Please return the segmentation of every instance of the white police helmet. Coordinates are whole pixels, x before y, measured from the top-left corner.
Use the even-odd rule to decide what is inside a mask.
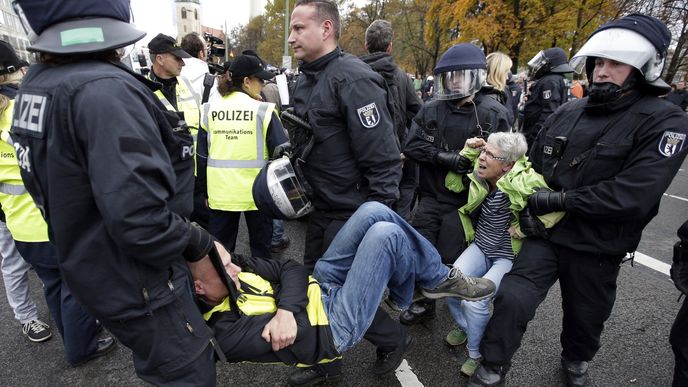
[[[295,219],[310,213],[313,209],[312,205],[306,194],[305,190],[295,173],[289,158],[285,156],[271,161],[263,167],[254,181],[252,189],[254,201],[258,209],[274,219]]]
[[[604,25],[594,32],[583,46],[570,61],[571,66],[579,73],[585,70],[590,80],[594,66],[594,58],[603,58],[612,60],[632,66],[640,72],[647,84],[657,87],[668,87],[660,78],[663,70],[667,54],[667,50],[671,40],[671,33],[663,23],[654,17],[640,14],[632,14]]]

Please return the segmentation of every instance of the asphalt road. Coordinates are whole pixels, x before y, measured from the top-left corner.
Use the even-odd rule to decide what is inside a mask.
[[[667,275],[636,263],[633,267],[627,263],[622,266],[619,281],[617,301],[602,338],[603,345],[592,364],[591,372],[595,386],[669,386],[672,380],[673,356],[668,341],[669,330],[680,305],[676,302],[679,294]],[[144,385],[134,374],[130,351],[122,346],[109,355],[76,368],[70,367],[63,358],[62,346],[59,336],[40,344],[31,343],[22,336],[20,326],[14,319],[5,297],[0,298],[0,381],[3,385],[20,386],[68,386]],[[343,386],[463,386],[467,380],[458,373],[466,354],[464,349],[451,350],[443,344],[443,338],[452,326],[445,302],[439,302],[438,317],[424,325],[412,327],[411,332],[416,340],[406,357],[408,367],[402,372],[380,378],[373,376],[370,370],[375,358],[375,348],[364,341],[346,354]],[[561,327],[560,291],[556,285],[539,309],[535,319],[530,323],[522,346],[515,357],[512,369],[507,378],[507,386],[563,386],[559,362],[560,346],[558,337]],[[688,170],[685,164],[662,200],[659,214],[646,229],[638,251],[670,265],[673,245],[677,239],[675,233],[678,226],[688,218]],[[247,364],[218,364],[218,385],[262,386],[283,385],[290,369],[283,366]],[[305,227],[300,221],[287,222],[287,233],[294,242],[282,256],[300,260]],[[49,316],[37,277],[31,272],[33,298],[39,305],[41,317],[47,320]],[[237,248],[238,252],[248,253],[245,233]]]

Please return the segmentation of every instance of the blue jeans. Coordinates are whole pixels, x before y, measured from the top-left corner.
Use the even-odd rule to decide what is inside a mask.
[[[391,300],[403,309],[410,305],[415,284],[427,288],[434,288],[447,278],[449,268],[441,263],[441,259],[436,249],[397,214],[387,207],[377,202],[368,202],[361,205],[341,229],[321,259],[317,261],[313,275],[319,282],[323,293],[322,297],[335,343],[339,352],[344,352],[360,341],[372,322],[385,290],[388,286]]]
[[[479,346],[490,317],[489,307],[492,297],[477,301],[468,301],[451,298],[447,299],[450,312],[454,320],[467,335],[467,348],[469,357],[476,359],[481,357]],[[511,270],[513,264],[512,260],[504,258],[491,259],[486,257],[476,244],[472,242],[455,262],[454,266],[467,276],[480,277],[490,279],[498,288],[504,275]]]
[[[279,245],[282,241],[284,234],[284,225],[283,220],[279,219],[273,219],[272,222],[273,228],[271,240],[271,244],[272,246]]]

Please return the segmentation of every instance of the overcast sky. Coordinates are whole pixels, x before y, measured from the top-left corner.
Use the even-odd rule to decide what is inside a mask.
[[[140,28],[146,30],[149,34],[140,42],[143,46],[153,37],[161,32],[176,37],[177,31],[174,23],[174,0],[131,0],[134,17],[134,23]],[[249,20],[249,0],[201,0],[201,24],[212,28],[223,29],[226,21],[228,30],[239,24],[247,24]],[[355,4],[363,5],[369,0],[354,0]],[[262,2],[263,7],[267,2],[267,0],[256,0]],[[297,0],[289,0],[291,5]]]

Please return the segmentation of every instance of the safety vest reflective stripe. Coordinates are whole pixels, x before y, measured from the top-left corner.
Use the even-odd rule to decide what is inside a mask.
[[[265,150],[265,143],[263,130],[265,115],[270,105],[267,103],[261,103],[257,112],[256,127],[256,146],[257,152],[256,154],[257,160],[233,160],[208,158],[208,166],[219,168],[262,168],[267,162],[263,157]],[[208,110],[209,106],[206,104],[206,112],[204,121],[207,121]]]
[[[10,195],[20,195],[24,194],[28,192],[24,186],[22,185],[16,185],[4,183],[0,183],[0,193],[2,193]]]
[[[200,112],[201,102],[201,96],[196,93],[189,80],[184,77],[178,77],[183,81],[186,87],[190,94],[190,99],[191,97],[194,101],[199,112]],[[184,98],[184,102],[189,100],[188,96],[187,98]]]

